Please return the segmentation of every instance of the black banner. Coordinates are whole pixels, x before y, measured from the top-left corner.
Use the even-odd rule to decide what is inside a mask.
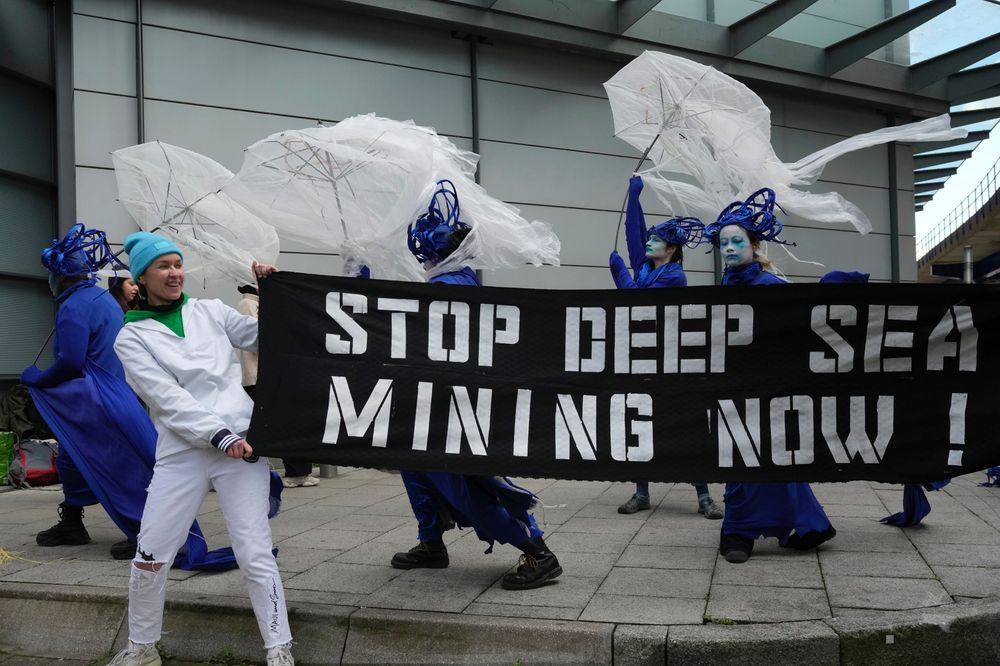
[[[821,285],[565,291],[433,285],[327,277],[281,272],[262,282],[257,403],[248,439],[261,454],[345,465],[549,478],[634,481],[931,481],[1000,465],[996,431],[1000,369],[1000,289],[986,286],[902,285]]]

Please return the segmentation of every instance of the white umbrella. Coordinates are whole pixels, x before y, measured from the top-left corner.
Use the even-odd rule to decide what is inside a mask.
[[[172,239],[184,251],[186,272],[209,279],[220,276],[232,278],[241,284],[255,284],[251,266],[252,261],[274,264],[279,254],[279,242],[275,230],[219,189],[234,177],[227,169],[203,155],[159,141],[153,141],[112,152],[120,200],[142,230],[159,232]]]

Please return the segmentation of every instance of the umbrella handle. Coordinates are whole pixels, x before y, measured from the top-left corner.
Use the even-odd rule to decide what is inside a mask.
[[[626,195],[621,206],[621,210],[614,241],[614,248],[617,253],[620,235],[628,198],[628,188],[626,188]],[[632,173],[637,173],[639,168],[646,159],[652,148],[662,133],[661,129],[639,159]]]
[[[52,338],[55,332],[55,328],[53,328],[48,335],[45,341],[42,346],[39,350],[32,364],[33,365],[37,364],[43,352]]]

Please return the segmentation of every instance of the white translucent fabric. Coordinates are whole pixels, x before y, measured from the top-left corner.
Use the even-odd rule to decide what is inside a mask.
[[[278,260],[279,241],[275,230],[219,189],[233,179],[233,174],[219,164],[200,154],[162,142],[153,141],[112,152],[119,198],[141,229],[160,233],[174,241],[184,253],[186,273],[207,280],[223,277],[235,279],[239,284],[254,284],[255,280],[251,267],[253,261],[272,264]]]
[[[707,223],[715,220],[720,211],[733,201],[741,200],[762,187],[772,188],[782,209],[809,220],[830,223],[849,223],[864,234],[871,230],[871,223],[862,211],[837,193],[812,193],[796,188],[816,182],[828,162],[846,153],[893,141],[908,142],[949,140],[966,136],[965,129],[951,129],[948,115],[851,137],[787,165],[779,160],[772,148],[770,110],[748,87],[711,67],[660,52],[645,51],[604,84],[612,107],[616,135],[640,151],[647,151],[653,166],[639,172],[644,182],[673,214],[698,217]]]
[[[431,167],[435,136],[433,132],[418,126],[370,116],[357,116],[335,125],[279,132],[246,148],[243,164],[235,178],[224,190],[276,228],[281,237],[337,251],[349,240],[355,242],[383,232],[403,217],[405,209],[419,196]]]
[[[350,117],[334,126],[282,132],[254,144],[246,152],[244,163],[234,180],[223,189],[277,228],[281,236],[344,253],[349,273],[364,263],[376,278],[416,281],[466,266],[479,270],[558,262],[559,242],[549,225],[525,220],[516,209],[492,197],[473,181],[479,155],[462,150],[430,128],[370,115]],[[473,229],[459,248],[448,259],[426,272],[407,248],[407,226],[426,210],[438,179],[451,179],[458,193],[462,220]]]

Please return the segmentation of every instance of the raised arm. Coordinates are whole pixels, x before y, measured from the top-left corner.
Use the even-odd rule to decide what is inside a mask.
[[[645,247],[647,239],[647,230],[641,205],[639,200],[643,185],[641,177],[635,174],[630,178],[625,219],[625,234],[630,266],[636,275],[646,260],[645,255]]]

